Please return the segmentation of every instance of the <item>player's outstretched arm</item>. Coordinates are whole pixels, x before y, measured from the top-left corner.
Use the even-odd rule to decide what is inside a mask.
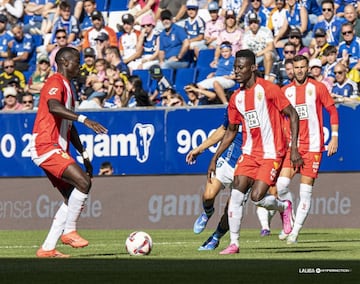
[[[224,137],[226,129],[225,129],[223,125],[220,126],[220,127],[216,129],[216,131],[211,134],[209,138],[204,141],[200,145],[189,152],[186,157],[186,162],[189,164],[194,164],[196,161],[197,156],[210,147],[214,145],[220,141]]]
[[[86,173],[91,177],[93,177],[93,168],[91,163],[90,158],[86,150],[83,146],[77,131],[76,127],[73,125],[71,129],[70,136],[70,140],[76,150],[81,154],[83,158],[83,162],[86,170]]]

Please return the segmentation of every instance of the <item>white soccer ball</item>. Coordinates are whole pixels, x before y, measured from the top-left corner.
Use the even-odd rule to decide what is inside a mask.
[[[141,231],[135,231],[130,234],[126,240],[126,244],[125,242],[127,252],[131,255],[137,256],[140,255],[147,255],[151,253],[153,242],[152,244],[152,239],[148,233]]]

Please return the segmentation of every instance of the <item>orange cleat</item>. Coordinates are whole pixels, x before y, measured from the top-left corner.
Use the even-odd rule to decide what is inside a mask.
[[[46,251],[41,248],[39,248],[36,253],[36,256],[40,258],[67,258],[71,256],[69,255],[67,255],[60,252],[55,249],[48,251]]]
[[[88,244],[89,242],[81,237],[76,231],[72,231],[72,232],[65,234],[62,235],[61,238],[62,243],[68,245],[72,246],[74,248],[80,248],[88,246]]]

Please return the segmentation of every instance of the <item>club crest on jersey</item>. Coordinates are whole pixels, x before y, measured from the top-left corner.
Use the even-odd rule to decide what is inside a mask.
[[[308,96],[312,96],[313,94],[313,90],[308,90],[307,93]]]
[[[66,159],[70,159],[70,155],[69,157],[68,153],[64,152],[61,153],[62,158]]]
[[[263,95],[260,91],[257,95],[257,98],[260,102],[263,98]]]
[[[320,155],[314,155],[314,158],[315,162],[319,162],[320,158]]]
[[[59,88],[51,88],[48,93],[50,95],[55,95],[57,93],[58,89]]]
[[[275,161],[274,160],[273,165],[274,169],[277,170],[279,169],[279,163]]]

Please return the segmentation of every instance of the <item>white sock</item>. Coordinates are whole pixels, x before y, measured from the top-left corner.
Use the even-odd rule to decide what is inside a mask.
[[[310,210],[311,204],[312,190],[312,186],[310,185],[305,184],[301,183],[300,186],[300,199],[299,204],[297,208],[295,222],[291,234],[298,235],[307,217]]]
[[[68,203],[68,212],[64,230],[64,234],[66,234],[76,230],[76,223],[80,215],[83,208],[88,197],[88,194],[85,194],[81,192],[77,189],[75,188],[72,192],[69,198]]]
[[[55,215],[50,229],[48,234],[42,246],[42,250],[49,251],[55,249],[57,241],[62,234],[65,226],[65,222],[67,217],[68,207],[65,203],[63,203],[58,210]]]
[[[277,181],[276,186],[277,190],[278,198],[282,200],[290,200],[293,204],[293,198],[291,193],[288,188],[291,181],[291,179],[287,177],[279,177]]]
[[[239,241],[240,229],[241,221],[243,213],[243,207],[245,194],[236,189],[232,189],[231,193],[231,197],[229,202],[228,217],[229,224],[230,238],[230,244],[234,244],[238,246],[239,248]]]
[[[257,207],[257,215],[260,222],[260,223],[262,230],[270,230],[269,221],[269,211],[266,209],[262,207]]]
[[[262,199],[259,201],[253,203],[257,206],[258,206],[266,208],[268,210],[276,210],[282,212],[287,208],[287,203],[281,201],[274,196],[270,194],[266,194],[263,199]]]

